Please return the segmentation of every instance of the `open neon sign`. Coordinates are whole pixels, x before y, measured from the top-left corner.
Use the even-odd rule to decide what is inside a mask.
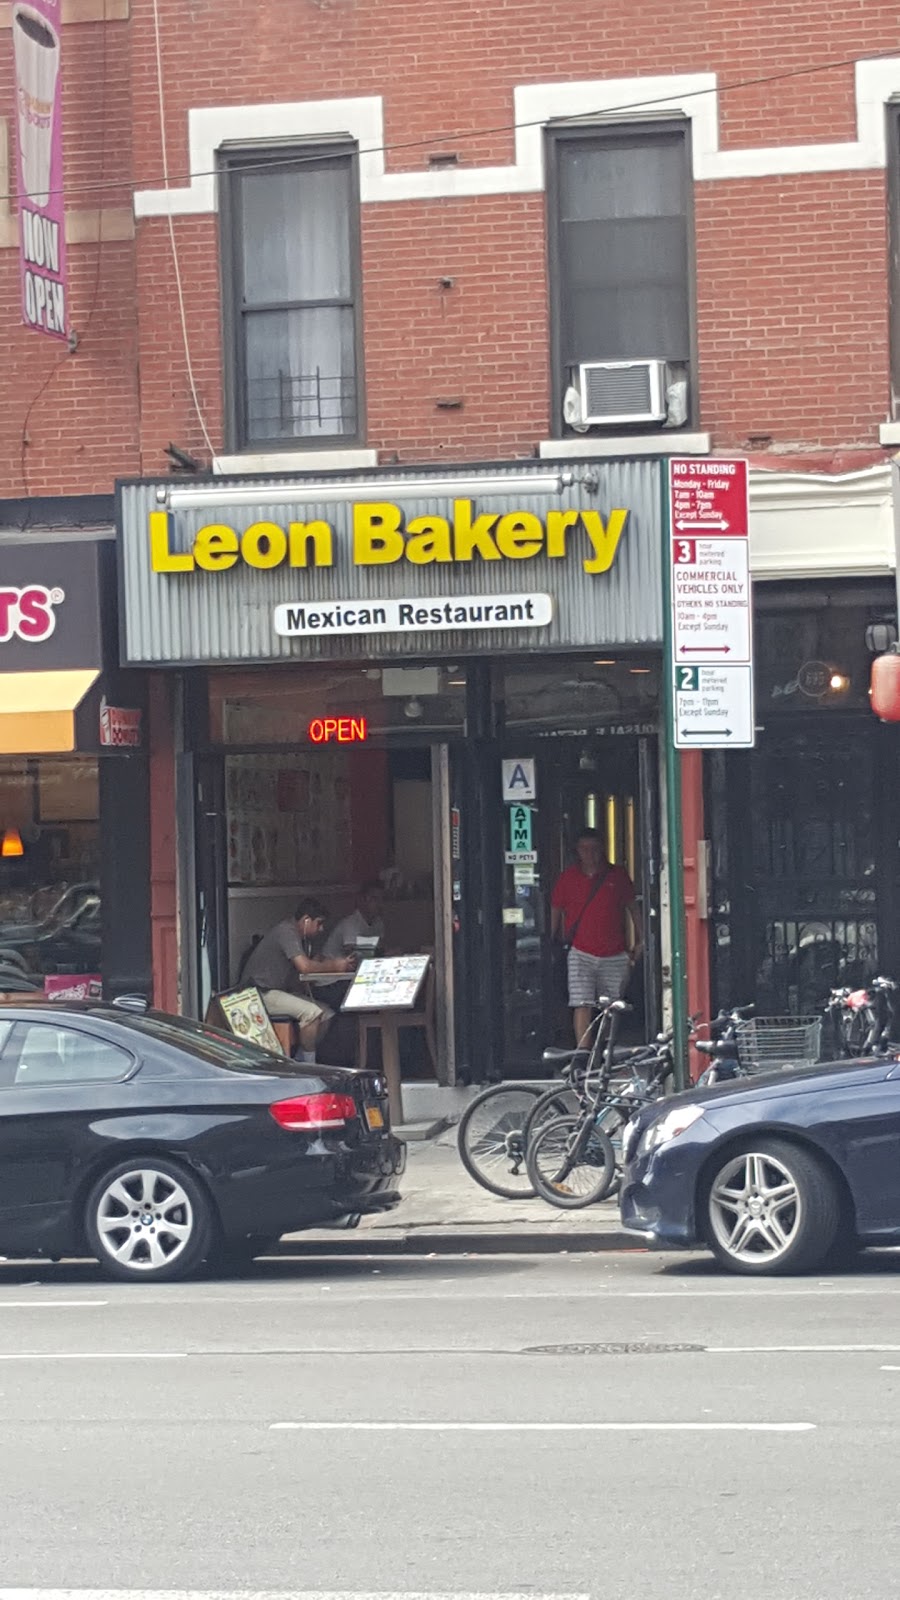
[[[367,719],[361,717],[340,716],[336,717],[315,718],[310,721],[307,732],[311,742],[318,744],[333,742],[343,744],[365,742],[368,737]]]

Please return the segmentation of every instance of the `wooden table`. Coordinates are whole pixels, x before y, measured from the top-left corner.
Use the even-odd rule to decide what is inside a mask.
[[[399,1039],[398,1011],[395,1009],[358,1013],[359,1043],[358,1056],[360,1069],[366,1066],[368,1051],[368,1030],[378,1027],[382,1042],[382,1064],[387,1084],[392,1127],[400,1126],[404,1121]]]

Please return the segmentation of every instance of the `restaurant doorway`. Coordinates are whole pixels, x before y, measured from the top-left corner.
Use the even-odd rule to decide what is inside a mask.
[[[535,779],[533,801],[507,801],[507,836],[504,840],[503,969],[505,1064],[509,1074],[539,1071],[545,1045],[571,1043],[571,1021],[561,967],[550,938],[550,900],[555,879],[574,858],[574,845],[582,828],[597,829],[611,863],[625,868],[634,883],[644,931],[644,951],[624,994],[633,1009],[625,1023],[625,1036],[636,1041],[651,1037],[659,1028],[660,994],[657,742],[653,735],[598,734],[529,741],[518,738],[507,757]],[[523,807],[527,813],[528,850],[521,832]]]

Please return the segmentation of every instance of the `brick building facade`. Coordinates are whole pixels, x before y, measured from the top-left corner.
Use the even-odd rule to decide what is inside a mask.
[[[197,5],[188,14],[171,0],[67,0],[63,8],[67,229],[76,348],[68,353],[19,327],[14,215],[0,205],[0,306],[7,346],[0,439],[3,494],[11,499],[110,492],[116,479],[169,473],[172,443],[206,471],[315,473],[533,460],[607,460],[676,452],[748,455],[753,469],[754,566],[770,614],[806,617],[810,600],[831,616],[837,582],[857,607],[846,641],[839,631],[818,644],[828,665],[842,650],[854,656],[845,704],[783,689],[802,674],[802,659],[764,685],[763,703],[778,711],[797,704],[862,738],[865,710],[857,634],[892,613],[888,454],[900,437],[892,396],[890,233],[897,183],[894,118],[900,114],[895,8],[879,1],[827,14],[766,1],[745,14],[711,0],[677,10],[648,2],[566,12],[527,1],[410,8],[383,0],[300,0],[290,7]],[[297,302],[341,301],[355,343],[352,425],[304,427],[305,392],[295,384],[268,448],[246,425],[248,275],[266,276],[252,224],[236,246],[239,172],[349,161],[350,241],[347,291],[318,295],[300,284]],[[568,176],[568,141],[602,165],[670,139],[685,174],[683,205],[672,202],[674,166],[659,168],[662,203],[641,221],[670,229],[648,239],[640,277],[660,328],[672,312],[672,349],[660,352],[675,383],[686,379],[685,412],[671,411],[665,425],[594,426],[581,433],[565,423],[575,326],[592,328],[585,359],[624,358],[598,347],[629,292],[628,271],[594,275],[598,232],[569,243],[560,206],[586,179],[576,156]],[[760,984],[773,1005],[807,1005],[811,983],[770,983],[759,974],[784,941],[802,950],[804,914],[833,930],[866,872],[830,871],[830,901],[799,887],[810,876],[797,864],[755,939],[718,983]],[[735,829],[728,822],[749,769],[706,762],[707,815],[713,802],[724,819],[713,849],[708,901],[691,879],[695,968],[715,921],[714,951],[734,951]],[[160,969],[166,998],[174,1001],[175,856],[167,833],[154,857]],[[165,693],[154,685],[157,811],[172,787]],[[606,229],[618,222],[628,181],[598,180]],[[699,830],[703,814],[699,761],[688,766],[688,812]],[[8,148],[15,133],[9,52],[0,82]],[[828,742],[811,737],[810,772],[828,761]],[[676,240],[661,275],[653,238]],[[753,888],[761,901],[774,892],[775,868]],[[878,934],[880,953],[894,953],[894,929]],[[888,850],[890,825],[878,820],[878,851]],[[872,754],[879,775],[894,753]]]

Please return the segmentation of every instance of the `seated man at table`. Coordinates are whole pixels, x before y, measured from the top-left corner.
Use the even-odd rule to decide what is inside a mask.
[[[327,958],[334,958],[355,950],[360,955],[365,954],[376,955],[384,939],[385,927],[382,914],[384,898],[382,886],[377,880],[371,880],[362,885],[356,898],[356,909],[337,923],[326,940],[322,954]]]
[[[293,918],[284,919],[268,931],[251,952],[242,975],[243,981],[258,987],[270,1016],[289,1017],[298,1023],[300,1044],[299,1059],[307,1063],[314,1063],[316,1047],[331,1023],[333,1012],[329,1007],[297,992],[298,981],[320,974],[347,974],[356,966],[354,956],[336,958],[318,957],[311,954],[313,942],[322,932],[327,915],[324,907],[316,899],[306,898],[298,904]]]

